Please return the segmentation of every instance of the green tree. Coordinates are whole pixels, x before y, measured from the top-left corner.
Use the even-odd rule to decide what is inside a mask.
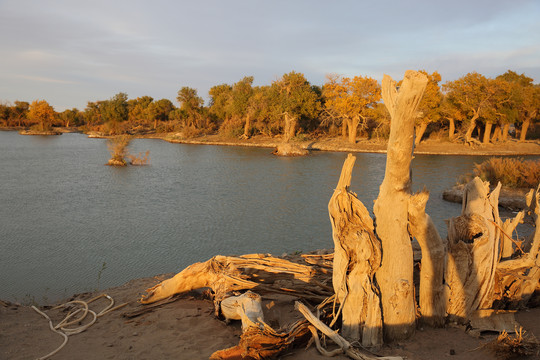
[[[197,90],[189,87],[182,87],[178,92],[177,100],[180,105],[180,112],[185,116],[184,121],[184,125],[190,127],[200,128],[202,124],[202,116],[204,100],[197,95]]]
[[[220,84],[212,87],[209,91],[210,100],[209,109],[210,113],[222,122],[228,120],[231,116],[232,87],[231,85],[225,84]]]
[[[157,130],[158,122],[167,121],[170,113],[174,110],[174,106],[172,102],[168,99],[162,99],[153,102],[149,105],[148,110],[149,116],[154,122],[153,128]]]
[[[59,112],[59,117],[65,127],[69,127],[71,125],[77,126],[81,126],[84,122],[84,118],[80,111],[75,108],[71,108],[73,109],[67,109],[60,113]]]
[[[112,99],[101,102],[100,106],[100,110],[101,116],[105,124],[108,125],[108,129],[110,134],[118,134],[121,132],[120,127],[121,123],[128,120],[128,113],[129,115],[127,99],[128,100],[127,93],[120,93],[116,94]]]
[[[252,84],[254,79],[253,76],[246,76],[238,82],[233,85],[232,90],[231,112],[233,117],[244,120],[244,126],[243,137],[248,138],[250,134],[250,129],[253,112],[251,106],[253,105],[250,101],[253,95],[253,91]]]
[[[103,119],[102,119],[100,107],[101,107],[102,102],[98,101],[99,102],[88,102],[83,114],[85,124],[90,127],[94,127],[103,123]]]
[[[142,96],[127,101],[128,107],[128,119],[131,124],[147,124],[153,121],[152,117],[149,111],[149,108],[153,101],[153,98],[149,96]]]
[[[272,106],[274,113],[284,117],[283,133],[285,142],[287,142],[296,135],[298,123],[301,117],[314,117],[318,114],[320,107],[317,95],[303,74],[294,71],[285,74],[278,80],[273,82],[271,87],[272,91],[269,95],[272,102]]]

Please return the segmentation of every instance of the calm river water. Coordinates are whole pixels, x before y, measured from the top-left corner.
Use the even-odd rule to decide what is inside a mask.
[[[137,139],[129,146],[132,153],[150,150],[150,166],[118,168],[104,166],[109,157],[105,139],[90,139],[80,133],[49,137],[19,135],[15,132],[0,132],[0,299],[15,301],[54,301],[73,293],[119,285],[131,279],[178,271],[196,261],[203,261],[217,254],[239,254],[261,252],[278,254],[332,247],[331,229],[326,206],[337,182],[346,153],[316,152],[307,157],[283,158],[272,156],[269,149],[173,144],[159,140]],[[442,191],[455,183],[457,175],[471,171],[474,162],[482,162],[483,157],[418,155],[413,162],[413,190],[426,186],[431,193],[427,209],[444,237],[446,233],[444,219],[459,215],[460,206],[442,201]],[[382,154],[358,154],[351,188],[370,210],[384,174],[386,156]]]

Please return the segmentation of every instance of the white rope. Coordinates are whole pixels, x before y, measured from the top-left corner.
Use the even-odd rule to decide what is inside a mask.
[[[83,307],[71,312],[69,312],[68,315],[55,326],[53,325],[52,321],[48,315],[41,311],[37,307],[32,306],[33,309],[48,320],[50,328],[53,332],[57,333],[64,337],[63,343],[56,349],[50,353],[42,357],[37,358],[37,360],[46,360],[61,350],[68,343],[68,336],[77,334],[84,331],[94,324],[97,320],[97,318],[128,304],[126,303],[119,305],[113,308],[114,304],[113,298],[106,294],[102,294],[98,296],[89,300],[90,301],[75,300],[62,304],[53,308],[52,310],[63,308],[72,305],[78,305]],[[98,313],[95,312],[89,309],[87,305],[105,296],[110,302],[110,304]],[[69,328],[67,327],[81,322],[86,318],[89,312],[92,316],[92,320],[88,323],[75,328]],[[77,317],[75,316],[82,312],[81,316]],[[70,321],[74,316],[76,318]]]

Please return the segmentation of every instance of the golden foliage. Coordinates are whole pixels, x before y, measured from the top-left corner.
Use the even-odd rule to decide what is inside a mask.
[[[49,129],[51,125],[55,118],[55,112],[52,106],[49,105],[47,101],[43,100],[35,100],[29,105],[28,116],[31,120],[37,121],[40,125],[40,130],[43,131]]]

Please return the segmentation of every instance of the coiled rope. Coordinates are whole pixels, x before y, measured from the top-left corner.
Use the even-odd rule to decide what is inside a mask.
[[[97,318],[127,305],[129,303],[125,303],[114,307],[114,299],[106,294],[102,294],[87,301],[75,300],[59,305],[50,310],[55,310],[73,305],[81,307],[72,312],[70,311],[66,317],[55,326],[49,316],[34,306],[31,307],[38,313],[44,317],[49,321],[49,326],[52,331],[61,335],[64,339],[63,343],[56,349],[50,353],[36,360],[46,360],[61,350],[68,343],[68,336],[80,333],[86,330],[96,322]],[[103,297],[107,298],[110,302],[110,304],[98,313],[91,311],[87,305]],[[86,318],[88,314],[91,314],[92,318],[89,323],[80,326],[75,328],[68,327],[81,322]],[[81,316],[75,316],[82,312]]]

